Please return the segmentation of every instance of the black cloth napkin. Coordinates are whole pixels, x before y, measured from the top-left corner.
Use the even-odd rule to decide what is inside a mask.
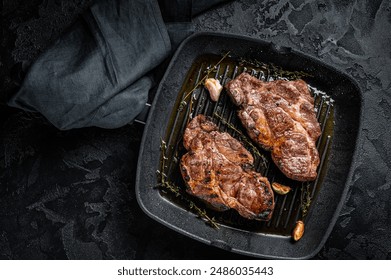
[[[172,53],[173,48],[186,36],[193,31],[191,26],[171,22],[191,20],[193,12],[193,1],[185,0],[177,0],[173,9],[169,9],[169,1],[143,0],[97,0],[80,19],[35,61],[28,71],[19,91],[9,100],[8,105],[33,112],[40,112],[56,127],[62,130],[94,126],[105,128],[116,128],[131,122],[142,110],[147,100],[149,91],[154,84],[150,72]],[[223,0],[215,0],[195,5],[197,13]],[[165,25],[163,17],[168,18],[171,24]]]

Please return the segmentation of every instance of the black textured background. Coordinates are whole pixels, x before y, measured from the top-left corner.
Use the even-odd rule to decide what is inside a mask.
[[[90,128],[64,132],[58,131],[37,114],[29,114],[0,105],[0,259],[183,259],[244,258],[238,255],[207,246],[180,235],[149,219],[137,205],[134,192],[136,163],[143,127],[136,124],[113,130]],[[193,19],[196,31],[221,31],[247,35],[268,40],[306,52],[346,72],[357,81],[364,95],[363,145],[359,148],[359,156],[350,190],[344,207],[327,243],[315,259],[391,259],[391,136],[390,129],[391,107],[391,0],[346,1],[340,0],[300,1],[296,0],[264,1],[238,0],[209,11]],[[16,91],[29,64],[54,40],[58,37],[93,0],[3,0],[3,18],[0,69],[1,104]]]

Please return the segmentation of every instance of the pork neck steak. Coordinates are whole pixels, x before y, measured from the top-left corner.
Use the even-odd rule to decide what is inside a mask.
[[[187,185],[187,192],[197,197],[205,202],[212,208],[218,211],[224,211],[231,208],[236,210],[240,215],[248,219],[253,219],[266,221],[271,218],[274,207],[274,197],[273,192],[267,179],[253,170],[253,156],[244,148],[240,142],[232,137],[227,133],[219,132],[218,128],[213,122],[203,115],[198,115],[188,124],[184,134],[183,141],[184,146],[188,151],[181,159],[180,165],[181,173]]]
[[[320,126],[316,118],[314,107],[314,99],[311,95],[308,86],[305,81],[301,80],[287,81],[283,80],[279,80],[267,82],[262,81],[246,73],[242,73],[238,77],[226,84],[226,89],[234,104],[240,107],[238,115],[243,125],[246,129],[250,137],[262,147],[267,150],[271,150],[272,159],[281,171],[289,178],[300,181],[310,181],[315,180],[317,173],[317,168],[320,162],[318,152],[315,143],[321,133]]]

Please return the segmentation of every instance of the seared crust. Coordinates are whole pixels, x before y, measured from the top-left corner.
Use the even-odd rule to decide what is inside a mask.
[[[254,219],[267,221],[271,218],[274,207],[274,197],[270,184],[267,179],[253,170],[252,165],[254,160],[251,154],[244,148],[240,142],[232,137],[227,133],[219,132],[217,126],[203,115],[197,115],[188,125],[184,134],[184,146],[189,152],[184,155],[181,159],[180,166],[181,172],[187,186],[187,192],[201,199],[214,209],[219,211],[223,211],[233,208],[242,216],[249,219]]]
[[[246,73],[242,73],[235,79],[229,82],[226,86],[229,95],[234,103],[240,107],[238,115],[250,137],[262,147],[267,150],[271,150],[273,160],[282,172],[289,178],[300,181],[310,181],[315,179],[317,175],[316,171],[320,161],[317,149],[315,143],[321,133],[320,126],[316,118],[314,107],[314,100],[310,93],[308,86],[303,80],[288,81],[280,80],[268,82],[264,82]]]

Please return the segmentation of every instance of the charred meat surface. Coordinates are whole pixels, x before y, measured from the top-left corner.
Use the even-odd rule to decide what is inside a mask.
[[[238,77],[226,84],[226,88],[231,99],[240,108],[238,115],[241,121],[251,138],[266,150],[271,150],[272,159],[281,171],[289,178],[300,181],[311,181],[315,179],[317,175],[317,168],[320,162],[318,152],[315,143],[321,133],[320,126],[316,118],[314,107],[314,99],[311,95],[307,84],[302,80],[287,81],[283,80],[279,80],[267,82],[262,81],[246,73],[242,73]]]
[[[180,165],[181,173],[187,185],[187,192],[199,198],[208,204],[212,208],[218,211],[224,211],[231,208],[236,210],[240,215],[248,219],[253,219],[266,221],[271,218],[274,207],[274,197],[270,184],[267,179],[254,171],[252,165],[254,160],[251,154],[244,148],[240,142],[232,137],[227,133],[219,132],[218,128],[213,122],[203,115],[198,115],[189,123],[185,131],[183,141],[184,146],[188,151],[181,159]]]

